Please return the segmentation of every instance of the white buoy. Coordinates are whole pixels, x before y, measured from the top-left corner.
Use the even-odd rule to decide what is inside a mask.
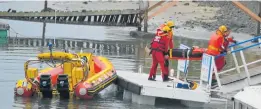
[[[20,95],[24,94],[24,89],[22,88],[17,88],[17,94]]]

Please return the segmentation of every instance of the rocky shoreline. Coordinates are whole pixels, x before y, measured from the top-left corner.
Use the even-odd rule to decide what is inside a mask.
[[[199,20],[195,20],[187,21],[185,25],[189,26],[192,25],[199,25],[209,30],[215,30],[218,26],[222,24],[226,25],[231,28],[231,29],[233,32],[250,34],[252,35],[256,34],[257,23],[258,22],[254,20],[249,16],[234,5],[233,4],[232,2],[228,1],[199,1],[201,2],[197,2],[199,7],[200,6],[216,7],[220,8],[214,18],[210,18],[217,20],[213,22],[201,22],[199,18]],[[258,1],[240,1],[240,3],[241,3],[257,14],[258,12]]]

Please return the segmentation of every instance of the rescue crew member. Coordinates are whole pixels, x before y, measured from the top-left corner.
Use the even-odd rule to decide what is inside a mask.
[[[168,42],[169,42],[167,37],[170,30],[171,29],[167,26],[166,26],[161,29],[157,29],[157,32],[155,36],[152,40],[150,49],[151,49],[150,55],[151,53],[152,55],[152,67],[151,67],[149,76],[148,80],[156,81],[155,80],[156,76],[156,72],[158,64],[159,62],[161,69],[162,73],[162,77],[163,81],[167,81],[169,80],[168,75],[168,73],[164,67],[164,63],[165,59],[168,59]]]
[[[214,56],[220,55],[220,54],[225,52],[230,53],[225,46],[228,46],[228,44],[229,43],[225,42],[230,33],[230,29],[228,29],[225,25],[221,25],[223,26],[220,26],[216,32],[217,33],[212,34],[212,35],[209,41],[208,47],[206,53],[211,55]],[[218,66],[217,69],[219,66],[219,70],[218,68],[219,72],[223,67],[225,63],[223,59],[221,58],[223,57],[218,57],[220,58],[216,58],[215,61],[216,66]],[[215,83],[216,81],[216,79],[214,74],[213,72],[212,79],[212,83]]]
[[[168,33],[168,37],[167,35],[169,43],[168,46],[168,50],[169,48],[171,53],[172,51],[172,50],[174,47],[173,38],[173,34],[174,22],[172,21],[167,21],[166,23],[161,25],[158,29],[162,29],[163,27],[167,26],[171,29],[170,30]],[[164,67],[168,73],[169,76],[169,59],[165,59],[164,63]]]
[[[230,33],[230,32],[226,26],[222,25],[223,26],[220,26],[216,32],[216,33],[213,34],[210,39],[206,53],[211,55],[216,56],[224,52],[226,52],[226,50],[224,46],[224,44],[225,40]]]

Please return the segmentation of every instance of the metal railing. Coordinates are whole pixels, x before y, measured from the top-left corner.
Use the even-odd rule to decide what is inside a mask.
[[[217,68],[214,68],[214,72],[216,76],[217,82],[220,89],[222,87],[221,82],[219,78],[219,75],[227,73],[234,70],[237,70],[238,73],[240,73],[240,68],[244,67],[245,72],[247,77],[248,85],[252,84],[250,83],[250,79],[251,81],[250,74],[248,68],[249,65],[251,65],[255,64],[259,62],[261,62],[261,59],[257,60],[252,62],[246,63],[245,57],[243,51],[250,48],[258,46],[258,45],[261,46],[261,40],[260,42],[261,36],[256,36],[258,37],[255,37],[251,39],[241,42],[234,44],[229,46],[230,49],[231,47],[231,54],[233,55],[233,59],[235,63],[235,67],[221,72],[217,72],[216,69]],[[250,45],[240,48],[234,50],[234,47],[237,46],[238,46],[245,43],[253,41],[254,40],[259,40],[258,43]],[[240,56],[243,63],[243,65],[239,66],[238,63],[237,59],[235,55],[235,53],[238,53],[236,52],[240,52]],[[214,57],[216,58],[221,56],[225,56],[229,54],[225,53],[222,53],[224,54],[221,54],[217,56]],[[214,67],[216,67],[215,65]]]

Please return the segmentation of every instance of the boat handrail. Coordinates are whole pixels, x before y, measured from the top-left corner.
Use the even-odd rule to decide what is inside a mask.
[[[257,36],[255,37],[241,42],[239,42],[235,44],[229,45],[229,48],[240,45],[241,44],[252,41],[256,40],[260,38],[261,38],[261,36]]]
[[[250,45],[237,49],[231,51],[231,53],[233,53],[240,52],[240,51],[248,49],[256,46],[261,45],[261,42],[260,42]],[[230,45],[229,48],[231,48],[238,45],[251,41],[256,39],[261,38],[261,36],[257,36],[259,37],[252,38],[248,40],[240,42],[239,42],[236,44]],[[217,56],[215,56],[216,58],[227,55],[227,53],[223,53]]]

